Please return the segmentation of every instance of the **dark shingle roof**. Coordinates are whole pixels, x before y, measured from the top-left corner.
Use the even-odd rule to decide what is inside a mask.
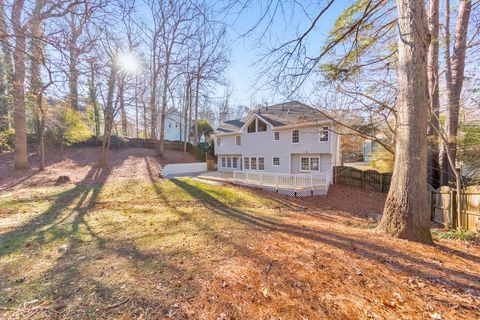
[[[298,101],[292,101],[259,108],[250,113],[248,116],[240,120],[230,120],[222,123],[216,131],[219,133],[232,132],[238,132],[239,130],[253,113],[255,113],[261,118],[275,127],[279,127],[303,123],[327,120],[321,112]]]

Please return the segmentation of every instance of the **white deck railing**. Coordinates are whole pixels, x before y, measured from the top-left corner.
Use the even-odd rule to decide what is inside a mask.
[[[312,173],[289,174],[260,172],[256,171],[233,171],[233,183],[244,183],[248,184],[274,188],[277,190],[281,189],[302,190],[311,190],[323,188],[328,189],[333,179],[332,170],[327,171]]]

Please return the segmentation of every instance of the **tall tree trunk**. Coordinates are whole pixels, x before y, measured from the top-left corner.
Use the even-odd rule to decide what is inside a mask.
[[[11,106],[12,92],[13,70],[11,49],[6,36],[0,44],[1,48],[0,61],[0,112],[0,130],[6,130],[12,128],[12,110]],[[0,0],[0,35],[8,35],[7,20],[5,9],[5,0]]]
[[[446,91],[448,105],[445,125],[445,129],[448,140],[448,147],[450,154],[456,159],[458,127],[460,104],[460,99],[462,91],[464,78],[465,59],[466,55],[467,45],[468,28],[472,4],[470,0],[460,0],[458,3],[458,9],[453,48],[453,56],[450,58],[450,32],[449,28],[450,18],[450,5],[449,0],[445,0],[445,57]],[[440,152],[441,182],[443,186],[455,182],[456,177],[447,157],[445,147],[441,147]]]
[[[439,0],[429,0],[428,15],[428,26],[431,37],[430,44],[428,50],[428,74],[429,90],[430,112],[430,125],[428,129],[429,142],[428,155],[428,183],[435,188],[438,188],[440,184],[440,171],[438,158],[439,142],[438,132],[439,128],[439,112],[440,108],[439,87]]]
[[[194,145],[197,146],[198,146],[198,118],[199,98],[200,78],[200,72],[198,71],[197,73],[195,89],[195,106],[194,121],[195,125],[194,130]]]
[[[24,5],[24,0],[17,0],[13,2],[12,11],[12,25],[15,36],[15,45],[13,57],[14,61],[13,90],[13,97],[15,109],[15,163],[14,165],[15,169],[27,169],[29,166],[27,158],[27,142],[26,125],[25,102],[25,67],[26,35],[25,28],[22,24],[22,17],[21,17]]]
[[[36,127],[37,141],[37,149],[39,156],[39,170],[43,171],[45,167],[45,158],[44,137],[45,121],[44,116],[45,114],[43,106],[43,94],[44,88],[41,77],[41,66],[44,62],[44,46],[42,41],[43,31],[42,22],[35,18],[40,14],[44,3],[43,1],[37,1],[35,7],[31,25],[30,23],[31,40],[30,42],[31,46],[30,55],[31,53],[30,66],[30,94],[34,97],[33,102],[34,108],[33,108]]]
[[[114,123],[114,94],[117,75],[116,68],[113,66],[111,66],[110,75],[108,81],[108,87],[107,98],[104,115],[104,133],[103,137],[102,148],[99,163],[100,167],[104,167],[108,160],[108,153],[110,145],[110,139],[112,130]]]
[[[122,134],[125,138],[128,134],[127,129],[127,117],[125,107],[124,93],[125,83],[125,76],[123,76],[120,81],[118,94],[119,96],[119,101],[121,117]]]
[[[78,59],[78,51],[76,47],[76,43],[72,42],[75,40],[71,40],[71,42],[69,45],[69,93],[70,105],[72,109],[77,111],[79,110],[78,97],[78,82],[79,72],[77,67]]]
[[[151,139],[156,140],[157,138],[157,117],[158,113],[156,96],[157,98],[157,83],[158,75],[157,64],[157,60],[156,49],[155,48],[156,44],[154,41],[154,49],[152,57],[152,69],[151,90],[150,101],[151,123]]]
[[[167,51],[166,57],[165,68],[163,78],[163,83],[162,104],[161,109],[160,130],[160,134],[158,150],[158,155],[162,156],[164,151],[165,124],[165,120],[166,116],[168,96],[169,77],[170,51]]]
[[[93,108],[93,118],[95,135],[97,138],[100,134],[100,112],[99,107],[97,101],[96,89],[95,74],[94,63],[92,60],[90,63],[90,72],[91,72],[89,84],[89,90],[90,102]]]
[[[386,202],[383,216],[377,230],[395,237],[426,243],[433,243],[429,227],[430,219],[428,204],[427,181],[427,137],[429,104],[428,100],[427,51],[429,43],[428,38],[428,30],[423,0],[397,0],[399,37],[398,46],[398,73],[399,93],[397,135],[394,169],[389,193]]]
[[[139,109],[138,102],[138,76],[136,76],[135,81],[135,120],[136,134],[135,136],[138,140],[139,136],[139,112],[138,107]]]
[[[186,91],[185,115],[184,122],[185,120],[184,127],[184,137],[183,152],[186,153],[187,151],[187,145],[189,141],[190,134],[189,133],[189,119],[191,119],[191,111],[189,117],[189,109],[191,109],[191,84],[190,80],[187,80]]]

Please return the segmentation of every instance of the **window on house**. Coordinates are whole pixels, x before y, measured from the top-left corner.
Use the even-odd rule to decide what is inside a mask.
[[[256,132],[256,119],[255,119],[248,125],[247,130],[248,133],[252,133]]]
[[[325,142],[329,140],[329,128],[327,127],[323,127],[320,132],[320,142]]]
[[[258,160],[258,168],[259,170],[263,170],[265,169],[264,166],[264,159],[263,157],[259,157]]]
[[[279,141],[280,139],[280,132],[276,131],[275,133],[274,131],[274,139],[275,141]]]
[[[217,137],[216,142],[217,142],[217,146],[221,146],[221,138],[219,137]]]
[[[236,136],[235,138],[236,146],[241,146],[241,136]]]
[[[231,168],[232,164],[232,160],[231,157],[227,157],[227,168]]]
[[[314,171],[318,171],[319,169],[319,158],[310,158],[310,170]]]
[[[226,161],[225,157],[223,157],[221,158],[222,168],[225,168],[226,166]]]
[[[267,131],[267,124],[265,122],[258,120],[257,119],[258,123],[258,132],[262,132]]]
[[[257,168],[257,159],[255,157],[251,157],[250,159],[251,163],[251,168],[252,170],[256,170]]]
[[[308,171],[309,169],[309,158],[305,157],[302,157],[301,160],[301,171]]]
[[[234,157],[233,159],[232,157],[232,167],[235,169],[237,169],[238,165],[238,158]]]
[[[250,168],[250,162],[248,157],[245,157],[244,160],[244,168],[247,170],[251,169]]]
[[[278,157],[273,157],[273,161],[272,162],[273,166],[280,166],[280,158]]]
[[[299,143],[299,130],[293,130],[292,133],[292,143]]]
[[[317,157],[301,157],[300,164],[300,170],[303,171],[319,171],[319,158]]]

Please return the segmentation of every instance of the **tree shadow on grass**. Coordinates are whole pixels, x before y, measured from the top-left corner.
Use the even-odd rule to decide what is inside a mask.
[[[181,180],[175,179],[170,179],[173,183],[200,201],[215,214],[225,217],[246,225],[253,227],[271,231],[278,232],[322,243],[345,251],[355,255],[372,261],[377,262],[389,267],[395,271],[401,271],[413,276],[419,277],[427,281],[438,282],[449,285],[455,285],[464,289],[474,288],[480,291],[480,277],[473,273],[469,273],[444,267],[437,264],[426,261],[390,247],[383,246],[360,238],[332,231],[325,232],[306,227],[283,223],[272,219],[251,214],[226,205],[206,192],[193,185]],[[438,277],[432,273],[434,271],[442,274]],[[404,261],[393,260],[390,258],[397,258]]]

